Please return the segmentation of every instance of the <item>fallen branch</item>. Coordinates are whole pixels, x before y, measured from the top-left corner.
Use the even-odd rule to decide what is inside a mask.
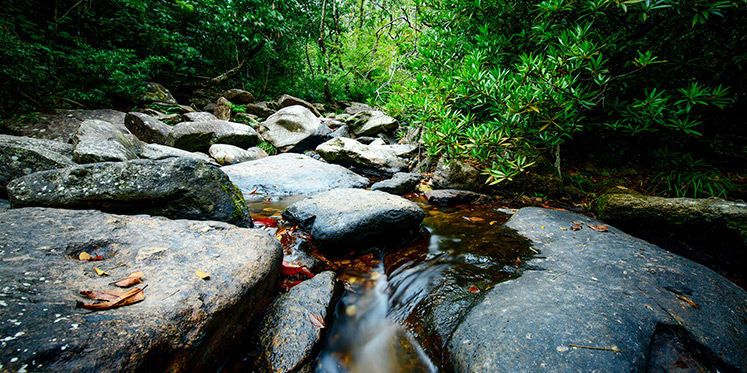
[[[596,350],[610,351],[615,352],[622,353],[620,352],[625,352],[628,350],[625,350],[614,348],[597,347],[580,345],[573,344],[569,344],[570,347],[581,348]]]

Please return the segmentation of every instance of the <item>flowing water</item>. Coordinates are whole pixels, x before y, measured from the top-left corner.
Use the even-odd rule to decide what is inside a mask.
[[[448,357],[443,347],[462,316],[495,284],[519,275],[524,263],[532,254],[526,241],[502,225],[511,216],[493,207],[480,207],[468,206],[440,208],[420,203],[426,214],[421,233],[416,239],[397,248],[363,248],[339,258],[329,258],[338,268],[338,278],[344,282],[346,289],[336,307],[334,321],[329,325],[327,338],[313,366],[315,372],[435,372],[442,366],[448,366]],[[301,198],[295,197],[264,199],[258,198],[254,201],[248,201],[254,217],[278,218],[283,209]],[[294,257],[294,253],[286,252],[287,256]]]

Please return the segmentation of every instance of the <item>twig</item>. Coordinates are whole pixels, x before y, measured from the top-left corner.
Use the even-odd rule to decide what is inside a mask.
[[[568,271],[564,272],[560,274],[557,275],[550,280],[553,281],[559,277],[564,275],[568,273],[566,272]]]
[[[596,347],[590,346],[586,346],[573,344],[569,344],[570,347],[581,348],[596,350],[610,351],[615,352],[622,353],[620,352],[625,352],[628,350],[624,350],[615,348]]]

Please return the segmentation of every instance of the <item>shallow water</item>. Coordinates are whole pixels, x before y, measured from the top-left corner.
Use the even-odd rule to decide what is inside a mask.
[[[337,277],[346,283],[346,289],[336,307],[335,317],[329,328],[327,338],[313,366],[316,372],[435,372],[442,366],[448,366],[448,358],[443,348],[461,317],[497,283],[519,276],[524,263],[532,254],[526,241],[502,225],[511,216],[493,207],[466,206],[443,208],[435,207],[420,203],[426,214],[420,236],[401,247],[384,250],[377,248],[363,248],[342,258],[328,258],[340,267]],[[284,197],[270,200],[259,199],[247,201],[254,218],[279,218],[282,210],[303,197]]]

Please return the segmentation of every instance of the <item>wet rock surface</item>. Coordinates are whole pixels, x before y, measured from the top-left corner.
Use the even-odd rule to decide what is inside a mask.
[[[453,189],[437,189],[425,193],[428,204],[439,206],[468,205],[489,205],[497,203],[497,199],[492,196],[469,191]]]
[[[342,291],[342,285],[335,278],[335,272],[321,272],[312,278],[297,285],[288,292],[277,297],[263,310],[253,336],[253,348],[247,360],[254,363],[252,368],[259,372],[284,372],[309,371],[310,365],[326,333],[326,328],[320,328],[311,321],[316,315],[325,325],[331,321],[335,303]]]
[[[371,186],[371,190],[377,191],[376,190],[399,195],[411,193],[415,191],[415,187],[423,180],[423,175],[401,172],[399,173],[395,173],[391,179],[381,181],[376,183]]]
[[[316,194],[339,188],[366,188],[369,184],[368,179],[352,172],[341,166],[324,163],[301,154],[294,154],[286,153],[260,159],[255,161],[222,167],[221,170],[227,174],[233,183],[245,193],[256,193],[268,195],[309,195]]]
[[[357,189],[338,189],[311,197],[293,204],[286,209],[281,216],[287,220],[297,223],[310,234],[314,243],[331,250],[344,246],[348,247],[357,245],[365,247],[402,241],[417,230],[424,217],[424,212],[418,205],[401,197],[382,192]]]
[[[188,158],[172,158],[160,161],[148,160],[137,160],[125,162],[109,162],[75,166],[31,174],[13,181],[8,186],[8,191],[13,207],[37,206],[82,209],[97,209],[110,212],[130,214],[146,214],[197,220],[220,220],[243,226],[251,226],[251,218],[240,192],[218,168]]]
[[[516,213],[507,225],[533,241],[533,247],[541,253],[530,262],[533,267],[517,279],[496,285],[461,321],[448,344],[454,371],[577,371],[612,370],[621,372],[644,371],[657,364],[658,356],[668,353],[666,346],[677,345],[661,329],[673,327],[692,339],[678,353],[696,350],[707,351],[708,359],[695,358],[708,369],[743,371],[747,368],[747,356],[734,351],[747,351],[747,292],[709,269],[610,227],[608,232],[597,232],[586,225],[602,225],[599,221],[565,211],[525,208]],[[693,370],[699,368],[685,359],[678,362]],[[575,221],[584,227],[575,231],[570,228]],[[657,339],[670,343],[651,342]]]
[[[235,344],[236,339],[247,330],[247,323],[272,296],[282,257],[282,248],[273,236],[260,230],[239,228],[226,223],[173,220],[158,217],[113,215],[101,212],[39,208],[22,208],[0,212],[0,273],[4,282],[1,301],[0,334],[3,338],[0,362],[3,371],[99,372],[104,371],[216,371]],[[92,312],[74,308],[77,301],[87,301],[78,293],[84,290],[107,291],[117,288],[109,284],[135,271],[142,271],[144,301],[114,309]],[[76,260],[81,251],[103,256],[104,260],[89,262]],[[205,281],[195,274],[196,270],[210,273],[210,278]],[[94,267],[107,272],[109,276],[97,276]]]

